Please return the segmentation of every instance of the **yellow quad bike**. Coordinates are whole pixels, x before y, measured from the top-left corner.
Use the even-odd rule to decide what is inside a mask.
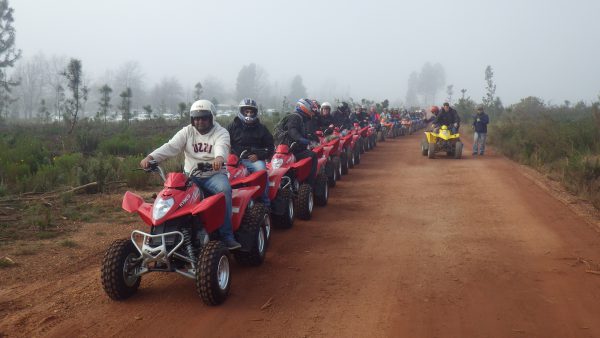
[[[453,134],[449,128],[445,125],[442,125],[437,133],[433,132],[425,132],[426,140],[423,140],[421,146],[421,152],[423,156],[428,156],[429,159],[434,158],[436,152],[446,152],[447,156],[452,156],[457,159],[460,159],[462,155],[463,143],[459,140],[460,133]]]

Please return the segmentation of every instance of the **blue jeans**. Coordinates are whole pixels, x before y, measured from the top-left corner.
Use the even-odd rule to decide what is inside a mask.
[[[477,154],[478,153],[483,156],[485,149],[485,145],[486,141],[487,133],[480,133],[476,132],[474,133],[473,154]]]
[[[264,161],[260,160],[253,162],[247,159],[242,159],[241,164],[245,166],[251,174],[252,173],[262,170],[266,170],[266,165]],[[263,204],[268,207],[270,207],[269,190],[269,186],[268,173],[266,173],[267,177],[265,189],[262,196]]]
[[[228,177],[222,173],[217,173],[212,176],[204,178],[192,177],[192,181],[202,189],[212,194],[223,192],[225,196],[226,209],[225,214],[225,219],[223,224],[218,230],[222,240],[226,241],[231,240],[235,240],[232,227],[232,189]]]

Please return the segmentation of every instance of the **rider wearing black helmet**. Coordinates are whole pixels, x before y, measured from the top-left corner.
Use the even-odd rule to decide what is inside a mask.
[[[227,127],[231,140],[232,153],[240,156],[245,150],[249,157],[240,160],[250,173],[266,169],[265,161],[273,155],[274,149],[274,143],[272,134],[260,121],[258,117],[258,107],[256,101],[250,98],[244,98],[238,106],[239,110],[237,115],[231,123]],[[263,196],[263,203],[267,206],[271,205],[268,196],[268,185]]]

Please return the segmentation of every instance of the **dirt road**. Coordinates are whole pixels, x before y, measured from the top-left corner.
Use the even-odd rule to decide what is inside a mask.
[[[429,160],[418,152],[419,135],[382,142],[332,190],[329,206],[316,210],[312,221],[299,221],[289,231],[275,231],[265,264],[258,268],[234,267],[232,293],[224,305],[212,308],[203,305],[196,295],[192,281],[177,275],[145,275],[139,294],[123,303],[109,301],[102,291],[99,281],[99,257],[82,254],[73,265],[49,272],[32,283],[16,282],[0,290],[0,331],[10,336],[100,336],[291,337],[600,337],[600,276],[590,272],[600,260],[600,236],[595,227],[522,173],[519,166],[491,152],[483,158],[472,158],[467,150],[462,160],[439,159]],[[101,250],[103,242],[88,251]],[[128,233],[129,229],[120,229],[120,236]],[[50,253],[44,260],[53,260]]]

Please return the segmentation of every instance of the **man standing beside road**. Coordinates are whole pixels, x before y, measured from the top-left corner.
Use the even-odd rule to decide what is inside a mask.
[[[473,127],[474,131],[474,137],[473,150],[472,155],[478,155],[483,156],[484,154],[487,135],[487,126],[489,122],[489,117],[484,111],[484,107],[481,105],[477,107],[477,113],[474,117]]]

